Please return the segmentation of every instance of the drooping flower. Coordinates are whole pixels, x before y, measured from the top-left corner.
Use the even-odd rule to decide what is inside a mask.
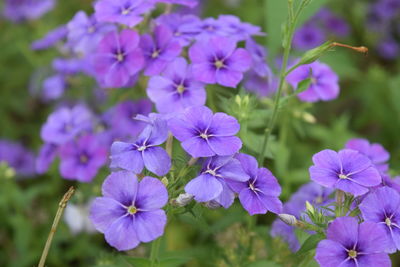
[[[75,53],[81,53],[85,55],[94,51],[105,34],[111,31],[115,31],[117,29],[114,25],[102,23],[99,23],[93,15],[89,17],[84,11],[78,11],[75,15],[71,21],[67,24],[68,34],[68,44],[72,49]]]
[[[48,118],[46,122],[43,126],[41,130],[41,137],[45,142],[49,143],[58,144],[62,144],[71,140],[78,134],[85,131],[89,131],[92,127],[92,122],[93,116],[91,112],[85,106],[81,105],[77,105],[71,108],[64,107],[60,108],[51,114]]]
[[[400,197],[399,193],[395,190],[389,187],[381,187],[368,194],[363,200],[359,206],[362,216],[365,221],[369,221],[377,223],[377,227],[385,230],[386,236],[388,240],[386,252],[393,253],[400,248]]]
[[[177,139],[182,142],[181,144],[185,151],[189,153],[193,157],[208,157],[216,155],[223,156],[233,155],[235,153],[241,148],[242,144],[241,140],[238,137],[234,136],[239,130],[240,126],[236,119],[224,113],[213,113],[210,109],[204,106],[198,107],[191,107],[185,110],[180,116],[171,118],[168,124],[170,130]]]
[[[154,38],[149,34],[145,34],[141,36],[140,46],[142,49],[146,60],[146,64],[144,74],[149,76],[156,75],[162,72],[165,68],[167,64],[175,59],[180,53],[182,49],[178,41],[173,38],[172,31],[168,27],[163,25],[158,25],[154,30]]]
[[[318,184],[313,182],[309,182],[298,189],[298,191],[293,194],[289,200],[289,201],[284,204],[282,212],[288,214],[292,215],[299,219],[303,217],[304,218],[308,219],[305,213],[306,207],[306,200],[310,203],[315,207],[327,206],[331,206],[334,201],[331,195],[334,189],[322,187]],[[295,233],[295,227],[289,225],[285,223],[282,220],[278,219],[273,222],[271,229],[271,235],[274,237],[280,237],[287,242],[291,250],[295,252],[300,248],[300,243]],[[327,215],[327,210],[321,209],[319,210]]]
[[[179,112],[183,111],[186,108],[193,106],[201,106],[205,104],[206,98],[206,92],[203,84],[197,81],[193,80],[193,74],[191,69],[184,58],[178,58],[171,62],[161,76],[153,76],[149,81],[147,91],[149,97],[156,105],[158,111],[162,113]]]
[[[99,197],[95,199],[90,209],[90,218],[97,230],[104,233],[106,241],[112,246],[121,251],[133,249],[141,242],[149,242],[159,237],[163,234],[167,219],[166,215],[162,208],[168,202],[168,193],[164,185],[158,179],[151,177],[145,177],[139,182],[135,175],[126,171],[121,171],[110,174],[103,183],[102,190],[103,197]]]
[[[388,166],[387,161],[389,160],[390,156],[390,155],[386,149],[380,144],[376,143],[369,143],[368,140],[359,138],[355,138],[350,140],[346,143],[345,148],[356,150],[368,157],[372,162],[378,170],[384,173],[388,170]]]
[[[297,88],[298,84],[302,81],[306,79],[311,78],[311,83],[308,89],[298,94],[298,98],[303,101],[307,102],[328,101],[332,100],[338,97],[340,88],[339,87],[337,74],[327,65],[323,63],[317,61],[310,64],[300,66],[290,73],[286,78],[287,82],[294,88]]]
[[[168,136],[166,122],[165,120],[158,118],[153,125],[148,125],[138,137],[135,142],[131,143],[120,142],[118,141],[114,142],[111,147],[111,168],[119,168],[125,170],[131,171],[137,174],[141,173],[144,167],[159,176],[165,175],[169,170],[171,166],[171,160],[166,151],[162,148],[157,146],[166,141]]]
[[[150,1],[146,0],[98,0],[94,5],[96,19],[101,22],[105,22],[118,23],[129,27],[133,27],[138,24],[143,20],[143,14],[144,14],[150,11],[154,8],[154,4]]]
[[[230,156],[223,157],[215,156],[216,157],[209,158],[203,165],[200,175],[190,181],[185,187],[186,192],[194,196],[194,199],[199,202],[205,202],[217,199],[217,202],[226,208],[232,204],[234,199],[234,193],[227,185],[228,181],[246,182],[250,177],[244,172],[240,163],[238,160]],[[224,196],[220,196],[223,192]]]
[[[385,233],[376,223],[370,222],[365,222],[358,224],[357,219],[353,217],[339,217],[332,222],[328,227],[327,234],[327,239],[320,241],[317,247],[315,259],[319,263],[321,267],[337,267],[341,266],[352,267],[373,267],[378,266],[383,267],[387,267],[391,266],[391,262],[389,256],[384,253],[387,241]]]
[[[233,189],[233,191],[239,194],[239,199],[243,207],[248,211],[250,215],[259,214],[264,214],[270,211],[277,214],[281,212],[282,208],[282,203],[278,197],[281,192],[281,188],[277,180],[269,170],[265,168],[259,168],[256,159],[250,155],[242,154],[238,154],[234,157],[239,160],[245,173],[250,177],[248,181],[242,182],[228,181],[228,185]]]
[[[31,49],[34,50],[42,50],[51,47],[66,37],[68,32],[66,25],[62,25],[50,31],[42,38],[33,42],[31,45]]]
[[[61,146],[59,152],[61,161],[59,166],[61,175],[66,179],[77,180],[81,182],[91,182],[99,170],[107,161],[107,149],[96,138],[96,136],[87,134],[81,137],[76,142],[72,141]]]
[[[19,143],[4,139],[0,139],[0,163],[4,161],[11,167],[14,169],[18,176],[25,177],[30,177],[34,176],[36,172],[35,169],[35,157],[32,151],[29,150]]]
[[[379,185],[382,181],[381,177],[378,171],[367,157],[357,151],[349,149],[345,149],[337,152],[328,149],[317,153],[313,157],[313,161],[314,165],[309,168],[310,174],[312,180],[326,187],[338,189],[354,195],[355,196],[359,196],[368,192],[368,188]]]
[[[306,50],[317,47],[318,46],[322,44],[326,39],[326,37],[323,31],[318,26],[313,23],[307,23],[298,29],[294,35],[293,40],[293,47],[299,50]]]
[[[6,0],[4,4],[4,8],[3,13],[6,18],[14,22],[20,22],[26,20],[34,20],[39,18],[54,8],[55,2],[54,0]]]
[[[236,41],[225,37],[213,37],[212,39],[200,41],[193,45],[189,50],[189,56],[193,64],[193,68],[194,78],[200,81],[211,84],[218,84],[229,87],[236,87],[243,77],[243,73],[249,69],[251,65],[251,57],[248,51],[242,48],[236,48]]]
[[[104,81],[105,85],[109,87],[124,87],[134,75],[142,69],[144,63],[144,59],[142,53],[138,47],[140,38],[136,31],[125,29],[118,34],[117,32],[110,32],[102,39],[94,56],[94,68],[97,76],[101,77]]]
[[[258,74],[258,75],[263,77],[270,74],[271,70],[270,69],[266,63],[266,59],[267,53],[266,49],[262,46],[256,43],[254,39],[250,38],[246,40],[246,50],[250,53],[252,60],[252,70]]]

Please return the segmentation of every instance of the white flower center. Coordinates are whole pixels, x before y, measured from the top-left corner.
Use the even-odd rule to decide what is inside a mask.
[[[385,220],[385,224],[390,227],[391,226],[391,222],[390,218],[387,217]]]
[[[205,173],[211,174],[212,176],[216,176],[217,174],[215,170],[208,169]]]
[[[129,214],[133,215],[133,214],[137,213],[137,209],[134,205],[130,205],[132,206],[129,206],[127,210]]]
[[[118,53],[116,56],[118,61],[121,62],[124,60],[124,55],[122,53]]]
[[[222,60],[216,60],[214,64],[216,68],[220,69],[220,68],[224,67],[224,64]]]
[[[182,94],[185,90],[185,87],[183,85],[179,85],[177,88],[178,93]]]
[[[349,250],[348,252],[348,256],[353,259],[355,259],[357,256],[357,251],[353,250]]]
[[[342,179],[348,179],[348,176],[344,174],[339,174],[339,178]]]
[[[143,145],[139,147],[138,148],[137,150],[141,152],[142,151],[144,151],[147,147],[144,145]]]
[[[201,133],[200,136],[201,138],[206,139],[208,138],[208,135],[204,133]]]

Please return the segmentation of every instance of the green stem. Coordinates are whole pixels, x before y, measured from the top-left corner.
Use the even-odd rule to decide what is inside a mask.
[[[155,267],[159,265],[159,250],[162,237],[161,239],[161,237],[152,242],[150,256],[150,265],[151,267]]]
[[[289,15],[288,24],[289,22],[288,30],[285,34],[287,39],[287,43],[284,47],[283,59],[282,66],[279,77],[279,83],[277,93],[275,97],[272,115],[265,130],[265,133],[261,148],[259,156],[259,164],[263,164],[265,156],[265,152],[268,145],[269,139],[275,125],[278,113],[279,105],[285,81],[286,74],[286,70],[290,53],[292,40],[296,26],[297,20],[299,16],[301,10],[299,9],[294,16],[293,13],[293,2],[290,0],[288,0]]]

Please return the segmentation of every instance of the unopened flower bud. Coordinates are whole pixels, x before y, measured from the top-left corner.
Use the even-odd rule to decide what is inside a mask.
[[[172,201],[173,205],[180,207],[186,206],[189,203],[193,200],[194,196],[192,194],[186,193],[181,193],[177,198]]]
[[[167,187],[169,183],[168,179],[166,178],[168,177],[163,177],[161,180],[162,183]]]
[[[306,210],[312,214],[316,213],[315,212],[315,209],[314,208],[310,203],[309,201],[306,201],[305,205],[306,203]]]
[[[217,209],[221,207],[222,207],[217,201],[213,200],[209,201],[204,203],[205,207],[212,209]]]
[[[297,220],[295,216],[288,214],[279,214],[278,217],[285,223],[291,226],[296,226],[297,224]]]

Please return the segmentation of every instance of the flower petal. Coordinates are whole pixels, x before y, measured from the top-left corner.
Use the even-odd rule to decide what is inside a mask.
[[[102,186],[102,193],[104,197],[108,197],[114,199],[124,205],[129,206],[135,201],[138,188],[138,182],[137,178],[133,173],[126,171],[117,171],[119,172],[114,172],[109,175],[105,180]]]
[[[239,151],[242,146],[242,142],[241,142],[240,138],[239,138],[235,136],[226,136],[224,137],[212,137],[208,139],[208,143],[210,147],[215,153],[216,154],[222,156],[227,156],[232,155]]]
[[[118,219],[126,214],[126,209],[123,208],[122,205],[115,200],[111,198],[105,197],[97,197],[93,202],[90,208],[89,217],[95,228],[100,232],[104,233],[111,224]]]
[[[138,209],[148,211],[162,208],[166,204],[168,200],[168,193],[164,184],[159,180],[155,178],[151,177],[144,177],[140,182],[135,204]]]
[[[149,242],[158,238],[164,233],[164,229],[167,221],[167,217],[164,210],[156,210],[144,212],[140,212],[135,216],[135,220],[136,232],[138,237],[141,242]]]
[[[329,226],[327,230],[327,238],[333,241],[337,242],[345,247],[351,247],[357,243],[359,237],[358,232],[358,223],[355,217],[339,217],[334,220]]]
[[[141,173],[144,167],[142,156],[140,152],[136,150],[132,150],[132,144],[128,143],[120,142],[117,141],[112,144],[111,149],[111,157],[110,155],[111,161],[110,168],[120,168],[126,170],[132,171],[135,173]]]
[[[142,152],[144,164],[148,170],[160,176],[167,174],[171,167],[171,160],[169,156],[165,150],[163,148],[159,147],[148,147]]]
[[[117,220],[111,224],[105,232],[105,238],[107,242],[118,250],[121,251],[129,250],[135,248],[140,242],[136,233],[136,229],[134,219],[132,216],[129,215],[122,217]]]
[[[220,182],[214,177],[208,174],[203,174],[193,179],[185,186],[185,190],[186,192],[195,196],[195,200],[200,202],[204,202],[212,200],[218,197],[221,193],[223,189],[223,188]]]
[[[345,261],[347,257],[347,253],[345,249],[338,243],[334,241],[326,239],[319,242],[318,246],[317,246],[315,259],[316,259],[320,266],[329,267],[335,267],[342,266],[341,264]]]

